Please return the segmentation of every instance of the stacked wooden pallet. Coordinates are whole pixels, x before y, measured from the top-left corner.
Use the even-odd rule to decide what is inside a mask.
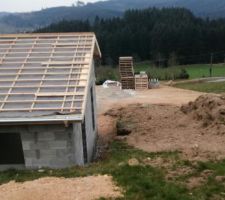
[[[133,62],[133,58],[131,57],[120,57],[119,60],[119,70],[121,79],[122,89],[135,89],[134,75]]]
[[[138,74],[136,75],[135,76],[135,90],[141,90],[148,89],[148,78],[147,74]]]

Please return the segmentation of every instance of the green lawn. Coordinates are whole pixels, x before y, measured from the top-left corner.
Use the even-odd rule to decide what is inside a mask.
[[[144,63],[136,63],[134,67],[135,68],[135,72],[145,71],[152,75],[154,77],[162,79],[168,78],[171,79],[175,76],[180,72],[180,69],[185,68],[190,76],[190,79],[200,78],[205,77],[209,77],[209,71],[210,65],[206,64],[187,65],[181,66],[177,66],[165,68],[159,68],[152,66],[151,65],[151,64],[147,62],[142,62]],[[212,76],[215,77],[219,77],[224,76],[225,78],[225,64],[214,64],[212,68]]]
[[[225,82],[212,83],[204,82],[197,82],[195,83],[179,83],[175,84],[175,87],[186,89],[197,91],[209,93],[219,93],[217,94],[225,93]]]
[[[203,65],[199,64],[201,65],[195,65],[187,66],[185,67],[190,76],[191,79],[204,77],[208,77],[209,75],[209,71],[210,65]],[[225,77],[225,64],[215,64],[217,65],[213,65],[212,70],[212,76],[215,77]]]
[[[179,75],[180,74],[182,69],[186,69],[189,75],[190,75],[190,79],[200,78],[209,76],[209,69],[210,65],[205,64],[191,65],[181,66],[177,66],[165,68],[159,68],[152,66],[149,62],[145,61],[147,62],[135,63],[134,65],[134,69],[137,74],[141,71],[146,71],[152,79],[153,78],[157,78],[161,80],[169,80],[178,79]],[[106,80],[118,80],[120,79],[119,74],[119,70],[118,66],[113,68],[114,67],[106,66],[99,66],[101,67],[96,67],[96,82],[97,84],[101,84]],[[221,76],[219,77],[224,76],[225,78],[225,64],[215,64],[217,65],[213,65],[212,74],[214,77]]]
[[[90,175],[103,174],[101,175],[107,174],[112,175],[114,180],[124,191],[124,198],[118,198],[121,200],[147,200],[151,199],[158,200],[198,200],[202,199],[206,200],[215,199],[224,199],[225,189],[223,182],[218,180],[216,177],[225,175],[225,160],[220,162],[195,162],[195,164],[181,159],[179,152],[148,153],[135,149],[120,142],[112,142],[105,160],[97,162],[85,167],[77,167],[61,170],[50,170],[46,169],[42,174],[36,171],[21,171],[11,170],[4,172],[0,172],[0,185],[11,180],[15,180],[21,182],[28,180],[33,180],[42,177],[50,176],[53,177],[82,177]],[[206,170],[210,170],[211,172],[202,184],[194,188],[190,189],[186,184],[190,178],[202,176],[202,175]],[[157,159],[158,158],[163,159],[167,162],[172,163],[170,167],[167,166],[169,165],[154,167],[146,163],[145,160]],[[192,170],[187,174],[179,173],[171,179],[165,179],[171,169],[174,172],[180,171],[187,167]],[[136,166],[129,166],[127,163],[130,158],[135,158],[139,160],[140,164]]]

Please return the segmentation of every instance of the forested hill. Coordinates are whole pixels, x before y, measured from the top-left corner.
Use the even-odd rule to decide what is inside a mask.
[[[175,8],[173,9],[159,9],[131,10],[126,12],[122,18],[104,19],[96,18],[94,22],[90,24],[88,21],[63,21],[38,30],[37,32],[65,32],[88,31],[94,31],[96,34],[102,51],[104,64],[116,64],[119,56],[133,55],[138,60],[152,60],[156,61],[161,60],[166,65],[172,62],[178,62],[181,64],[210,62],[210,53],[214,51],[214,61],[224,61],[225,49],[225,20],[206,20],[195,17],[189,10]]]
[[[52,23],[56,23],[64,19],[67,20],[84,20],[88,19],[91,20],[97,15],[102,18],[108,18],[122,16],[124,12],[129,9],[145,9],[151,7],[161,8],[170,7],[179,7],[186,8],[192,11],[196,16],[214,18],[221,18],[225,17],[225,0],[109,0],[105,1],[100,1],[93,3],[89,3],[85,5],[79,6],[61,7],[49,8],[38,11],[33,12],[21,13],[6,13],[3,15],[0,14],[0,31],[1,33],[31,30],[35,29],[38,27],[43,27],[48,25]]]

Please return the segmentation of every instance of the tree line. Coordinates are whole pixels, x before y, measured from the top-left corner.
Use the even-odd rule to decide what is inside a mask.
[[[162,8],[164,9],[148,8],[150,9],[138,10],[129,10],[124,13],[123,17],[117,17],[110,19],[105,19],[97,17],[91,22],[87,21],[68,21],[64,20],[58,23],[37,30],[36,32],[80,32],[90,31],[95,32],[103,55],[102,63],[106,65],[114,65],[118,63],[118,57],[123,56],[132,55],[136,61],[150,60],[156,64],[154,65],[165,67],[179,64],[210,63],[213,54],[213,62],[224,62],[225,56],[225,19],[220,19],[212,20],[200,18],[193,15],[191,11],[181,8]]]

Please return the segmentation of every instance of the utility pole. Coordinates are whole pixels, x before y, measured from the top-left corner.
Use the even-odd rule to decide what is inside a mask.
[[[212,73],[213,61],[213,53],[211,53],[210,66],[209,72],[210,76],[211,77],[212,77]]]
[[[225,63],[225,53],[224,55],[224,65]]]

